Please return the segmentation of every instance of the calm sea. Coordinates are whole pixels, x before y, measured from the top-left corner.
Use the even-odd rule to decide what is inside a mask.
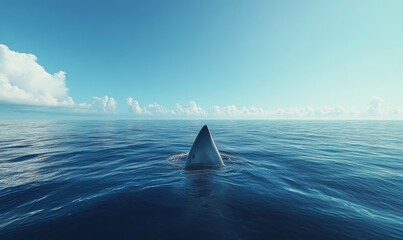
[[[394,121],[146,121],[38,121],[0,122],[0,239],[229,239],[403,239],[403,122]],[[199,130],[205,123],[209,126],[227,166],[218,170],[184,171],[186,156]]]

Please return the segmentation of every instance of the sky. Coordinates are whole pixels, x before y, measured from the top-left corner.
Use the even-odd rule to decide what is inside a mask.
[[[232,0],[135,1],[123,0],[106,1],[50,0],[0,0],[0,118],[33,116],[38,113],[42,116],[92,116],[176,118],[186,117],[209,118],[390,118],[403,120],[403,1],[317,0],[254,1]]]

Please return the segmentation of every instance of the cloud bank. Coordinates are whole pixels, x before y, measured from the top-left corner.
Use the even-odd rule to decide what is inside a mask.
[[[134,100],[131,96],[126,101],[129,108],[129,112],[130,112],[136,115],[145,116],[191,116],[195,117],[196,116],[206,116],[207,112],[199,106],[193,101],[190,101],[187,105],[176,104],[176,107],[172,109],[169,109],[157,103],[148,104],[143,107],[140,104],[138,100]]]
[[[381,97],[373,96],[368,109],[362,110],[352,109],[341,106],[329,107],[330,106],[316,107],[300,107],[280,108],[268,110],[254,106],[250,107],[238,107],[234,105],[224,106],[213,105],[211,108],[204,109],[198,105],[195,101],[190,101],[187,105],[176,104],[176,107],[170,109],[157,103],[150,104],[143,106],[136,100],[131,97],[127,98],[127,104],[129,108],[129,112],[138,116],[161,117],[191,117],[214,118],[231,118],[274,119],[351,119],[393,117],[403,116],[403,110],[400,108],[395,108],[389,109],[383,106]]]
[[[116,99],[108,95],[100,97],[94,96],[91,103],[75,103],[72,97],[68,95],[69,90],[66,84],[66,74],[63,70],[52,74],[48,72],[38,63],[35,55],[28,53],[20,53],[9,49],[6,45],[0,44],[0,103],[14,104],[30,106],[40,106],[56,108],[68,109],[72,111],[86,113],[97,113],[108,114],[118,112]],[[249,107],[241,107],[233,105],[224,106],[214,105],[207,108],[203,108],[194,101],[190,101],[186,104],[177,104],[170,108],[155,102],[150,104],[142,105],[134,98],[128,97],[126,101],[130,114],[137,116],[154,117],[184,117],[207,118],[241,118],[264,119],[275,119],[332,118],[338,119],[349,118],[403,118],[403,108],[398,107],[392,108],[385,106],[382,98],[378,96],[373,96],[369,104],[367,109],[361,110],[352,109],[341,106],[329,107],[330,106],[316,107],[297,107],[270,109],[269,110],[253,106]]]
[[[132,97],[128,97],[130,98],[127,98],[126,102],[129,107],[129,112],[138,115],[148,116],[155,115],[176,115],[173,111],[166,108],[156,103],[149,104],[143,107],[139,105],[141,104],[136,100],[135,101]]]

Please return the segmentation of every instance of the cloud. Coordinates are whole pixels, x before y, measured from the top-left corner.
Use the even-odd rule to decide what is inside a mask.
[[[269,110],[254,106],[248,107],[240,107],[233,105],[224,106],[214,105],[206,110],[200,106],[194,101],[190,101],[188,104],[184,105],[177,103],[175,107],[171,109],[157,103],[148,104],[143,107],[139,102],[131,97],[127,98],[127,103],[131,112],[137,115],[150,116],[185,117],[221,118],[236,118],[271,119],[359,119],[376,116],[385,116],[393,118],[403,115],[403,109],[398,107],[389,110],[382,105],[383,100],[379,97],[372,97],[368,110],[360,110],[338,106],[331,106],[313,107],[309,106],[305,107],[296,107],[269,109]]]
[[[143,114],[144,112],[144,111],[141,107],[138,101],[133,99],[132,97],[128,97],[126,102],[129,107],[129,111],[136,114]]]
[[[52,74],[47,72],[37,61],[37,57],[33,54],[27,53],[20,53],[9,49],[6,45],[0,44],[0,102],[24,105],[28,105],[50,107],[63,107],[74,111],[87,112],[115,112],[117,103],[114,98],[106,96],[102,97],[94,97],[92,104],[84,103],[76,104],[72,97],[68,96],[68,89],[66,85],[66,74],[63,70]]]
[[[379,116],[385,113],[385,109],[383,107],[383,103],[382,105],[383,100],[382,98],[377,96],[373,96],[371,99],[370,106],[367,111],[368,114],[372,116]]]
[[[117,109],[117,103],[112,96],[94,97],[92,103],[81,103],[77,104],[68,94],[69,90],[66,84],[66,74],[63,70],[55,73],[49,73],[38,63],[35,55],[28,53],[22,53],[11,50],[5,45],[0,44],[0,103],[41,107],[48,109],[58,108],[64,110],[65,108],[75,112],[104,113],[115,113]],[[261,118],[266,119],[291,118],[295,119],[304,118],[399,118],[403,116],[403,106],[392,108],[384,106],[382,97],[377,96],[373,96],[368,107],[362,110],[350,109],[342,106],[302,107],[281,108],[273,109],[265,109],[254,106],[245,107],[232,105],[224,106],[214,105],[208,108],[203,108],[194,101],[190,101],[184,105],[177,103],[174,107],[170,108],[155,102],[141,106],[140,102],[130,97],[126,100],[130,112],[136,115],[147,116],[190,117],[217,118]]]
[[[93,97],[93,102],[91,106],[98,112],[111,113],[115,112],[117,103],[113,97],[103,96],[105,97]]]
[[[403,116],[403,108],[397,107],[394,108],[390,110],[390,114],[393,116]]]
[[[201,116],[206,115],[206,111],[197,105],[194,101],[190,101],[187,105],[183,106],[180,104],[176,104],[176,108],[170,109],[164,106],[157,103],[152,103],[147,105],[143,107],[140,105],[139,101],[135,100],[131,97],[129,97],[126,102],[127,102],[130,112],[137,115],[150,116]]]
[[[51,106],[73,106],[74,102],[72,98],[68,96],[68,88],[66,87],[65,80],[66,74],[62,71],[52,74],[48,73],[41,65],[37,63],[37,57],[32,54],[21,53],[10,50],[6,45],[0,44],[0,101],[5,102],[30,105]]]
[[[377,96],[373,96],[371,99],[369,107],[363,115],[370,116],[368,117],[375,118],[389,118],[394,119],[403,117],[403,108],[399,107],[389,107],[384,105],[383,102],[384,102],[382,97]]]
[[[175,115],[175,112],[172,110],[170,110],[161,105],[157,103],[151,103],[153,104],[149,104],[144,108],[146,113],[156,115]]]
[[[341,106],[331,107],[327,106],[319,107],[311,107],[307,107],[291,108],[281,108],[271,111],[269,115],[275,117],[284,117],[289,118],[293,117],[298,118],[340,118],[349,116],[350,117],[355,117],[359,115],[358,111],[351,109],[347,109]]]
[[[239,108],[234,105],[224,106],[223,107],[216,105],[215,105],[210,108],[209,114],[213,116],[217,116],[221,117],[228,116],[235,116],[242,117],[240,116],[249,117],[253,117],[251,116],[258,117],[262,117],[268,114],[268,112],[261,108],[255,107],[254,106],[250,107],[243,107]]]
[[[310,107],[304,107],[298,108],[294,107],[288,108],[279,108],[270,110],[266,110],[262,108],[254,107],[243,107],[239,108],[233,105],[232,106],[222,107],[214,106],[213,109],[215,114],[218,110],[218,115],[231,116],[255,117],[264,118],[275,118],[304,117],[333,116],[337,115],[341,115],[346,111],[340,107],[333,108],[327,107],[316,107],[318,108]]]
[[[170,115],[174,115],[176,114],[172,111],[157,103],[155,103],[149,104],[144,107],[141,107],[140,103],[136,100],[135,101],[132,97],[128,97],[126,101],[129,107],[129,111],[132,113],[139,115],[152,115],[161,116]]]
[[[207,112],[196,104],[196,102],[192,101],[190,101],[187,105],[183,106],[179,104],[176,104],[176,108],[174,111],[175,115],[182,116],[203,116],[207,114]]]

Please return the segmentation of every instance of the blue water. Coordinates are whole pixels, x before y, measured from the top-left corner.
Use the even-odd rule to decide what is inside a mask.
[[[0,239],[367,239],[403,239],[403,122],[395,121],[190,121],[42,121],[0,122]],[[198,132],[205,122],[210,127],[226,166],[218,170],[184,171],[186,154]]]

